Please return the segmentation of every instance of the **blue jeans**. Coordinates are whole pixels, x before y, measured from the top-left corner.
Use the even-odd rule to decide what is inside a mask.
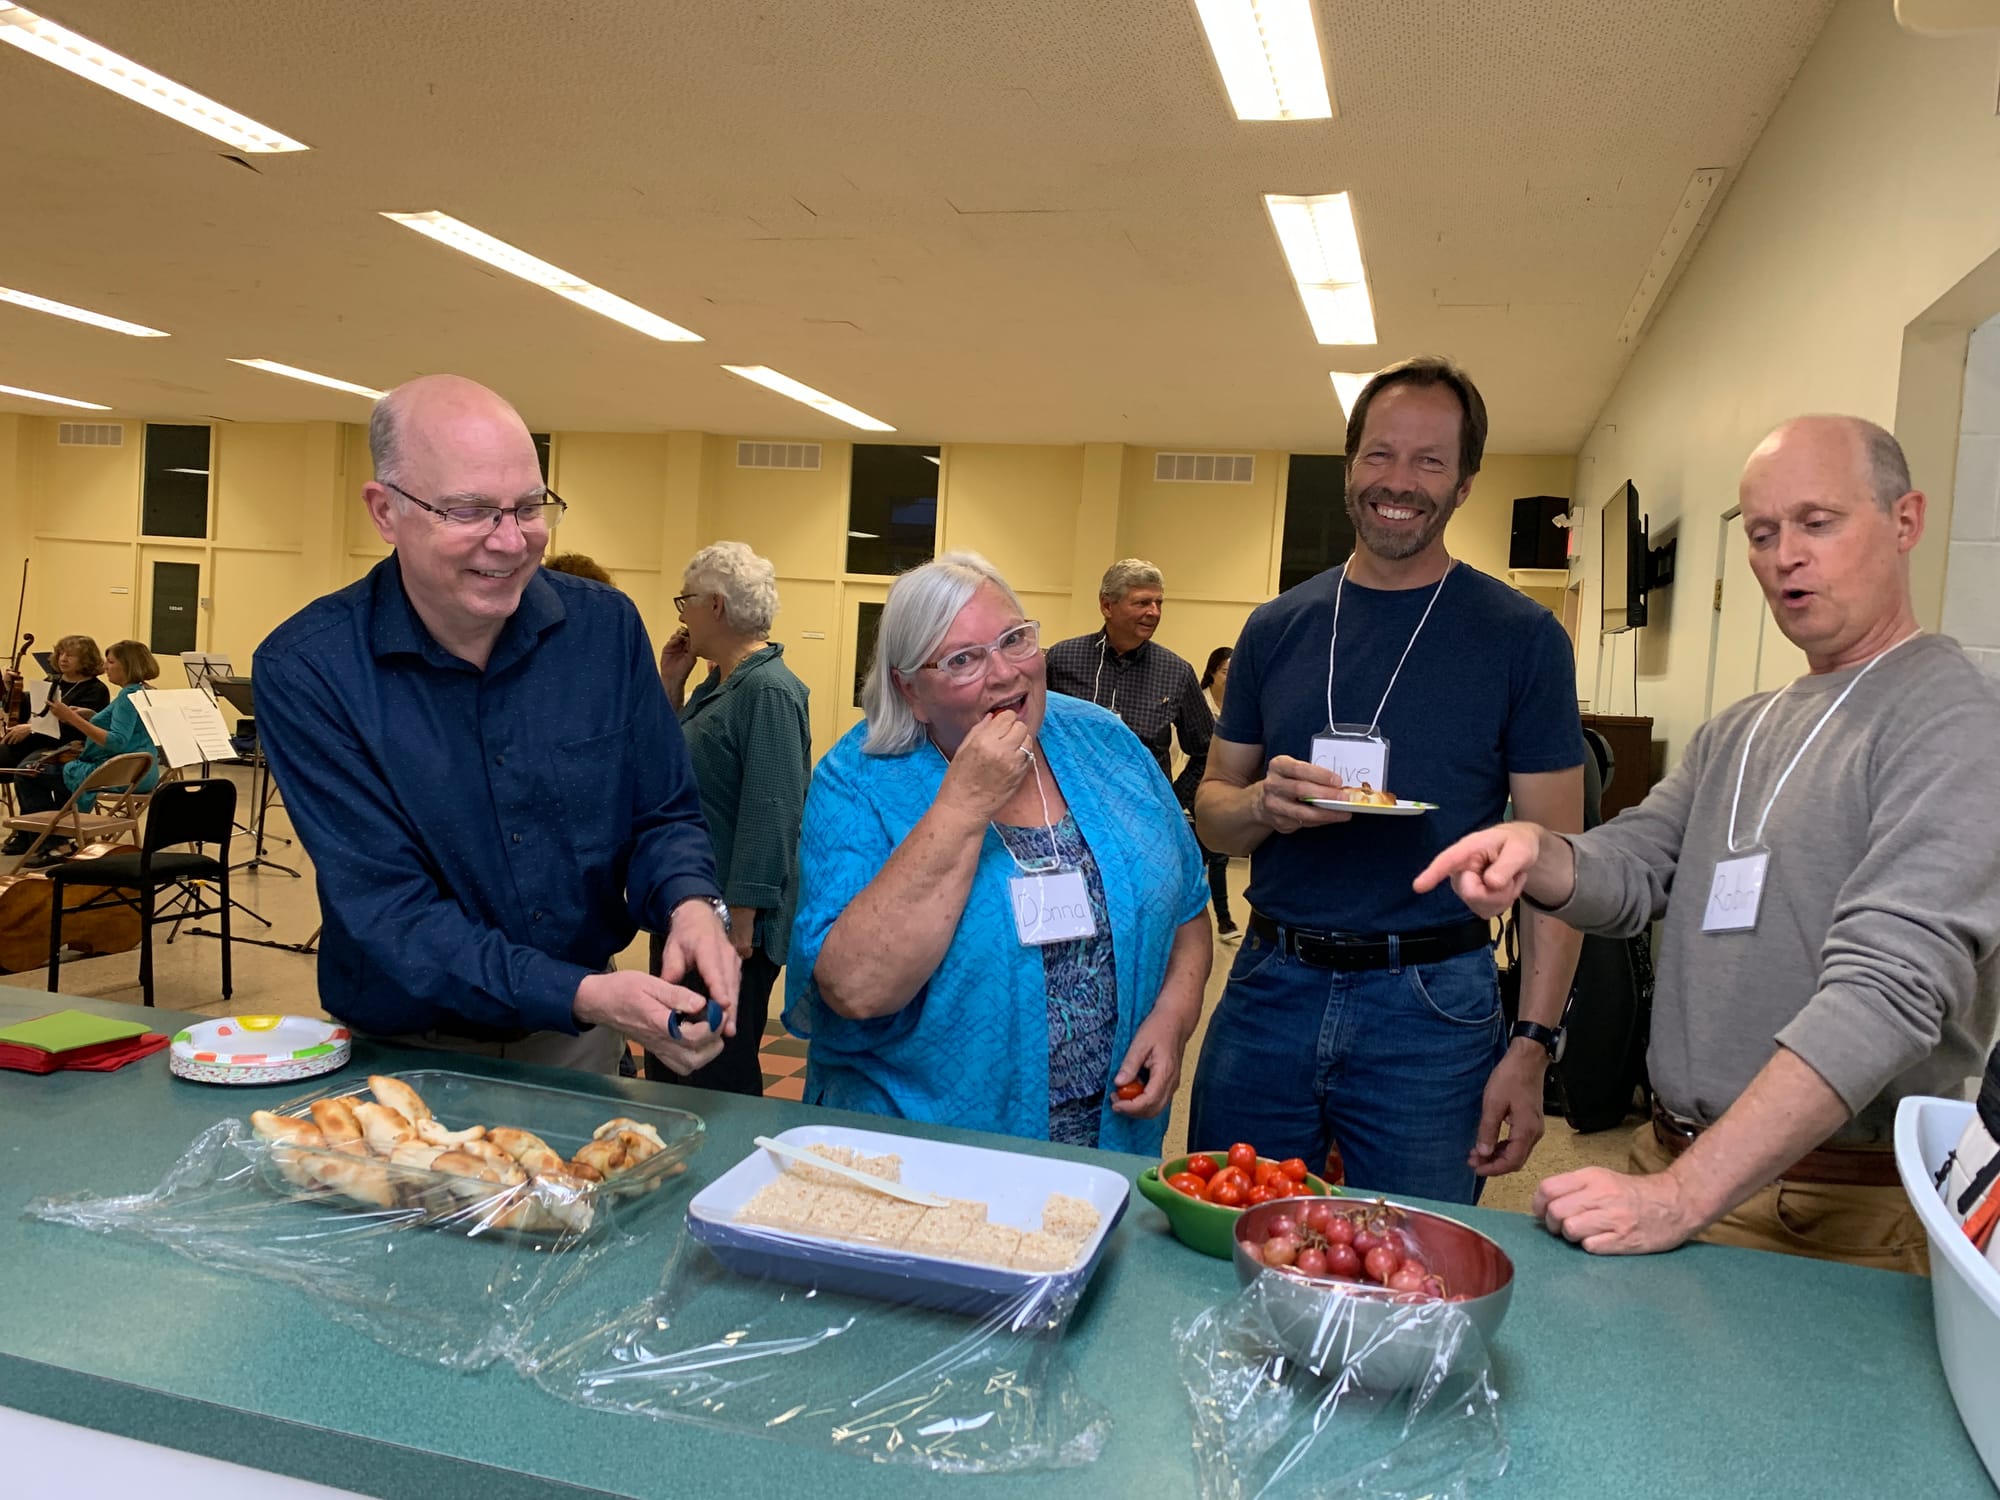
[[[1228,984],[1210,1023],[1195,1075],[1189,1125],[1189,1148],[1207,1151],[1245,1140],[1270,1157],[1300,1156],[1316,1170],[1337,1141],[1349,1185],[1360,1190],[1474,1203],[1482,1183],[1466,1163],[1476,1137],[1486,1081],[1507,1048],[1493,955],[1482,948],[1434,964],[1341,972],[1308,966],[1250,933],[1234,962]]]

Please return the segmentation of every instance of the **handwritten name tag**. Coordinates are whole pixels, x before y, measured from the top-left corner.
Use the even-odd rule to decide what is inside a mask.
[[[1311,755],[1312,763],[1333,771],[1344,787],[1357,787],[1365,784],[1373,790],[1386,789],[1386,765],[1389,747],[1386,737],[1323,732],[1313,738]]]
[[[1770,852],[1761,850],[1744,855],[1719,861],[1714,872],[1703,921],[1703,932],[1751,931],[1756,925]]]
[[[1094,936],[1096,929],[1083,874],[1075,869],[1050,873],[1019,875],[1010,880],[1010,892],[1019,941],[1027,945],[1042,945]]]

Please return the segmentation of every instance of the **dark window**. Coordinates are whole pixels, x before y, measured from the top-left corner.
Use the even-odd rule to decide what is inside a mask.
[[[1354,546],[1354,530],[1346,508],[1344,459],[1341,455],[1292,454],[1289,460],[1279,588],[1289,589],[1346,560]]]
[[[211,431],[207,425],[147,424],[145,428],[143,463],[142,530],[144,535],[202,538],[207,534]]]
[[[930,560],[935,554],[941,449],[934,447],[856,443],[852,450],[847,571],[859,574],[895,575]]]
[[[863,706],[863,688],[873,660],[884,604],[875,602],[861,602],[858,607],[853,695],[853,705],[858,708]]]
[[[531,438],[536,450],[541,480],[545,486],[549,481],[550,465],[551,434],[547,433],[532,433]]]

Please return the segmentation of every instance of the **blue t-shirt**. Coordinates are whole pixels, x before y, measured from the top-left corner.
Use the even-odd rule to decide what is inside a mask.
[[[1420,897],[1409,884],[1437,853],[1464,835],[1502,820],[1512,773],[1547,773],[1581,765],[1583,754],[1571,645],[1551,612],[1490,576],[1460,563],[1451,569],[1381,714],[1379,730],[1390,742],[1385,781],[1398,798],[1436,802],[1438,809],[1412,818],[1358,813],[1347,823],[1271,835],[1253,852],[1248,897],[1254,909],[1282,925],[1365,933],[1401,932],[1464,919],[1468,910],[1447,884]],[[1287,591],[1253,612],[1236,645],[1218,736],[1231,743],[1262,746],[1264,760],[1283,754],[1310,761],[1313,736],[1327,728],[1328,648],[1341,569],[1332,569]],[[1432,596],[1432,587],[1383,592],[1349,582],[1342,597],[1333,689],[1334,722],[1368,725]]]

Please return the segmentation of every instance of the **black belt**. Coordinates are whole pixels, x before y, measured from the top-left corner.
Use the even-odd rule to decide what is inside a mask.
[[[1368,970],[1439,962],[1491,944],[1489,924],[1477,918],[1395,934],[1365,934],[1315,931],[1301,928],[1283,928],[1255,910],[1249,914],[1248,925],[1251,935],[1310,966],[1336,970]]]

